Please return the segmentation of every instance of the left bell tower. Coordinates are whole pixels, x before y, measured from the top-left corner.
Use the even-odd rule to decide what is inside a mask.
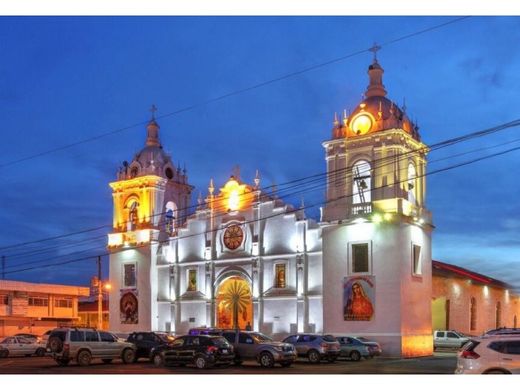
[[[112,189],[113,205],[113,230],[108,236],[108,248],[110,252],[110,280],[112,287],[110,294],[110,330],[125,332],[141,330],[165,330],[165,324],[158,324],[158,305],[157,301],[159,280],[164,280],[164,270],[157,267],[157,253],[160,242],[166,242],[185,222],[193,188],[188,182],[187,171],[173,164],[171,157],[163,148],[159,138],[159,126],[154,117],[155,107],[152,107],[152,117],[146,128],[147,134],[144,148],[136,154],[131,162],[124,161],[117,174],[117,180],[109,184]]]

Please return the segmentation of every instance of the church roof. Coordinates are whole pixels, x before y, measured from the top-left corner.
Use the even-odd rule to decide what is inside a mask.
[[[478,284],[489,285],[500,288],[507,289],[512,289],[512,286],[502,281],[486,276],[464,268],[454,265],[446,263],[436,260],[432,260],[432,274],[435,276],[456,277],[461,278],[466,278]]]

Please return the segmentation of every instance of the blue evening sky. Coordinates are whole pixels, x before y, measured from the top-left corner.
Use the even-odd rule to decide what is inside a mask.
[[[443,17],[1,17],[0,26],[0,115],[2,121],[0,165],[18,159],[149,119],[149,105],[156,103],[160,115],[372,46],[373,42],[383,42],[453,19]],[[160,120],[162,143],[176,163],[186,164],[191,184],[205,195],[209,179],[213,177],[217,186],[223,185],[235,165],[240,165],[243,180],[251,182],[258,168],[265,186],[325,171],[322,141],[330,138],[333,113],[357,105],[367,84],[366,71],[372,57],[367,53],[279,82]],[[377,56],[385,70],[384,81],[390,97],[401,105],[405,97],[409,115],[418,120],[423,141],[428,144],[473,131],[486,128],[520,117],[520,51],[520,17],[474,17],[384,48]],[[144,144],[145,126],[137,126],[109,137],[1,168],[0,247],[109,224],[113,215],[110,187],[121,161],[130,159]],[[428,177],[428,207],[432,210],[436,227],[433,238],[433,258],[456,264],[520,286],[520,214],[518,166],[519,152]],[[106,229],[56,242],[52,241],[1,251],[7,256],[8,272],[34,261],[59,262],[103,251]],[[8,274],[6,278],[42,282],[85,284],[96,271],[94,259],[62,266]],[[501,149],[433,162],[447,156],[520,138],[518,129],[511,130],[430,154],[430,170]],[[307,205],[323,200],[323,190],[305,194]],[[320,213],[314,208],[307,215],[317,217]],[[299,204],[299,195],[288,200]]]

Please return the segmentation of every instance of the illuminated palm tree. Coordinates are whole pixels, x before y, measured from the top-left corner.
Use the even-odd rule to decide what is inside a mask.
[[[250,301],[250,292],[248,287],[245,282],[237,280],[233,280],[233,282],[227,285],[225,290],[222,292],[221,299],[224,308],[232,311],[233,324],[233,328],[238,329],[239,327],[239,313],[246,313],[248,305]]]

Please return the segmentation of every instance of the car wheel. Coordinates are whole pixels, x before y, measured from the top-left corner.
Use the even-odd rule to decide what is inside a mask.
[[[510,373],[500,370],[494,369],[496,370],[490,370],[485,372],[485,374],[510,374]]]
[[[206,358],[202,356],[197,356],[194,361],[195,365],[198,369],[202,369],[207,368],[208,365],[207,362]]]
[[[35,355],[38,357],[42,357],[44,356],[46,351],[45,350],[44,348],[38,348],[36,351]]]
[[[361,354],[357,351],[352,351],[350,355],[350,359],[354,361],[359,361],[361,358]]]
[[[67,366],[69,364],[69,360],[65,359],[57,359],[56,361],[59,366]]]
[[[56,353],[60,353],[63,349],[63,344],[62,340],[58,337],[51,337],[48,343],[50,351]]]
[[[107,364],[111,363],[113,359],[102,359],[102,362],[106,364]]]
[[[153,355],[152,360],[153,364],[157,367],[160,367],[164,365],[164,361],[162,355],[159,353],[157,353]]]
[[[281,366],[286,368],[291,366],[292,364],[292,362],[284,362],[279,364],[281,365]]]
[[[310,363],[316,364],[320,362],[320,355],[318,351],[314,350],[310,350],[308,353],[308,359]]]
[[[136,354],[134,350],[130,348],[126,348],[122,353],[122,357],[121,358],[124,364],[128,364],[133,363],[136,356]]]
[[[88,366],[90,363],[92,358],[90,352],[89,352],[85,350],[80,352],[79,353],[77,357],[77,361],[80,366]]]
[[[259,359],[260,365],[265,368],[272,368],[274,365],[274,359],[271,353],[267,352],[263,352],[260,356]]]

